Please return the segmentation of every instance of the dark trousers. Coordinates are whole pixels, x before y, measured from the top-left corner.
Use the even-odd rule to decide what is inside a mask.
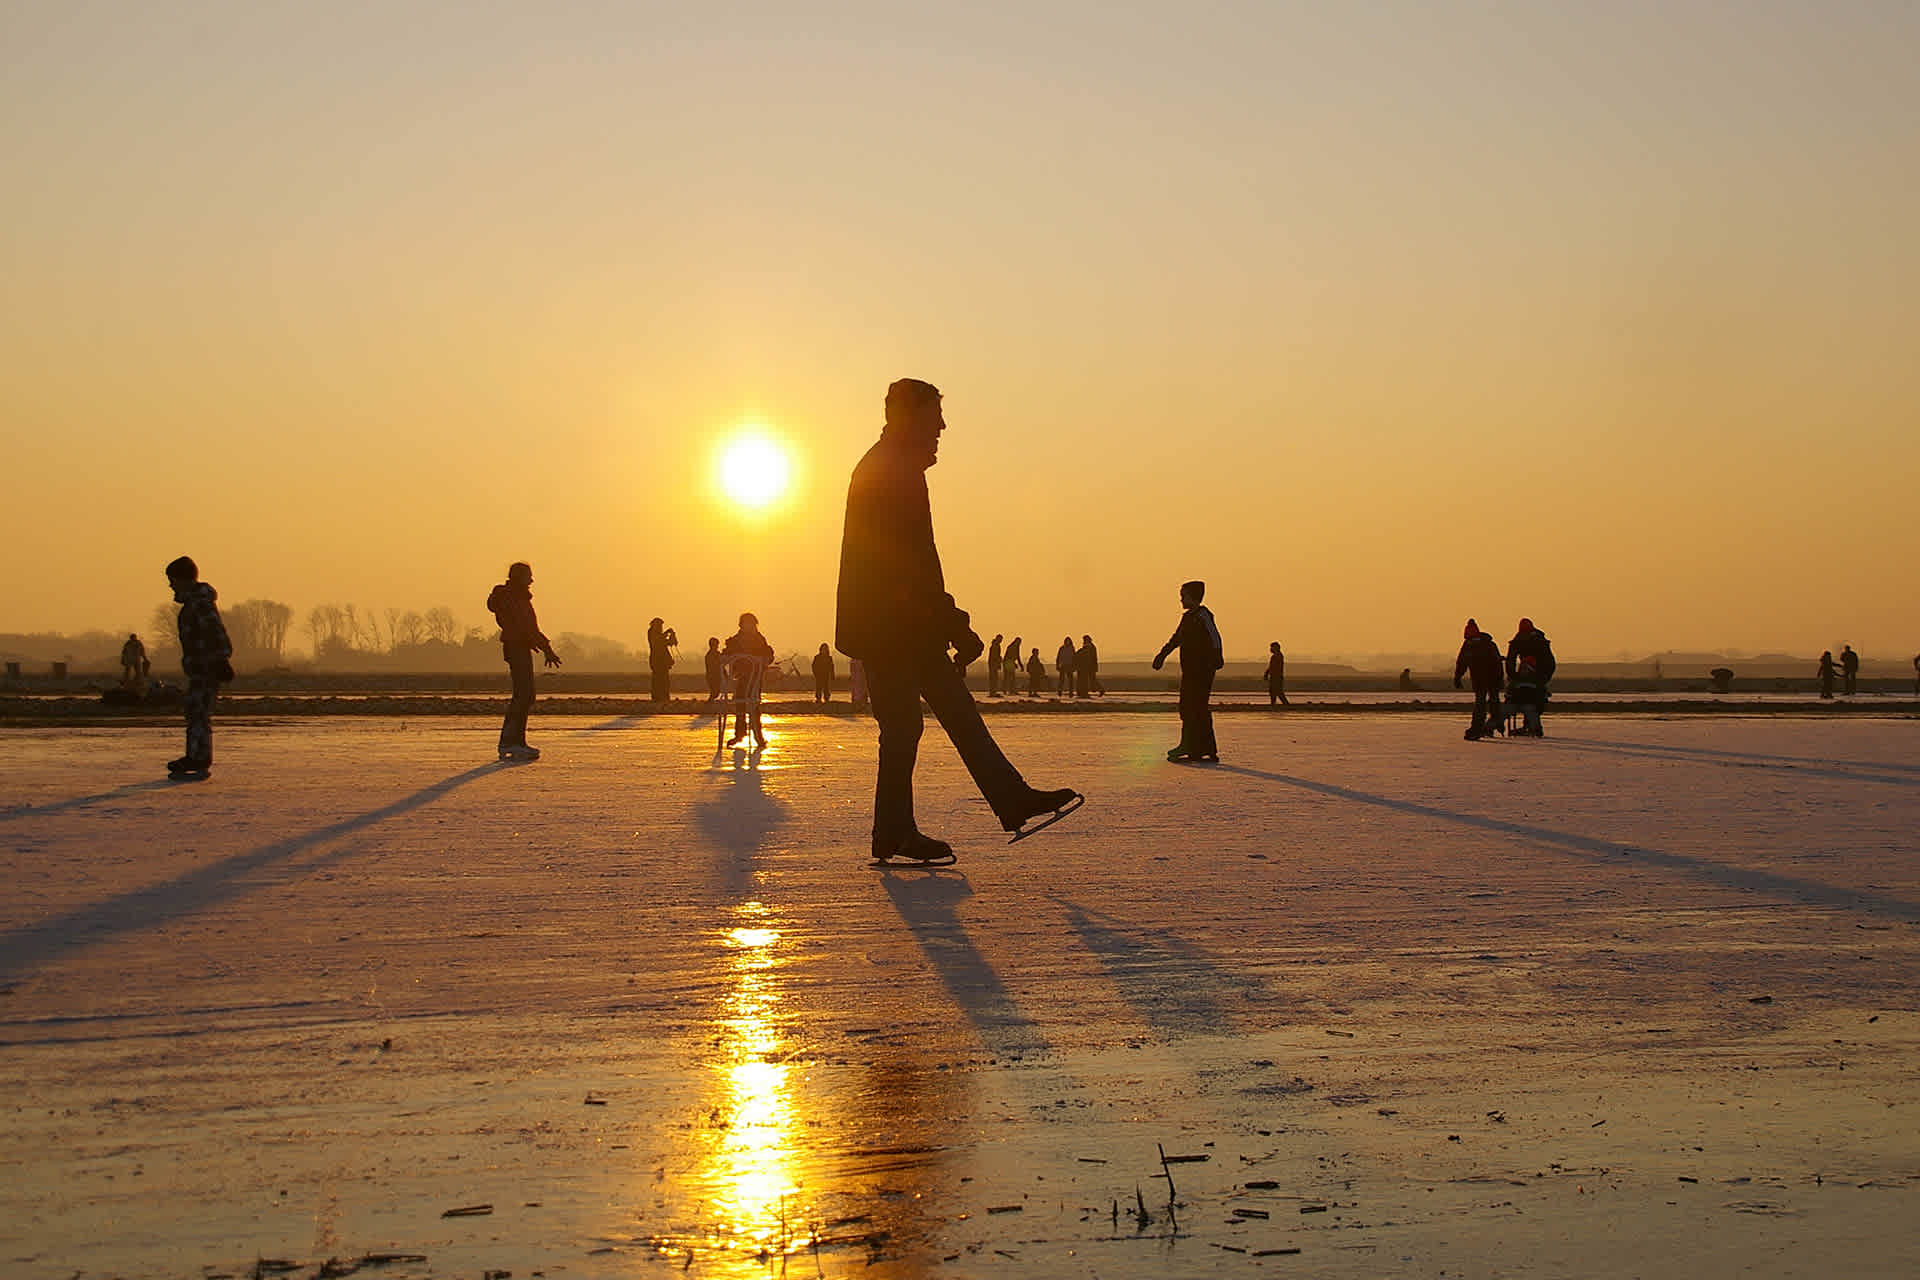
[[[204,766],[210,766],[212,759],[212,739],[211,716],[218,688],[218,681],[211,675],[189,675],[184,699],[186,759]]]
[[[1085,669],[1081,669],[1076,672],[1075,685],[1075,697],[1080,698],[1086,698],[1091,696],[1091,688],[1093,680],[1093,673]]]
[[[830,703],[831,682],[829,678],[816,677],[816,700],[821,703]]]
[[[663,667],[656,667],[651,669],[651,700],[656,703],[664,703],[670,700],[669,676],[671,669]]]
[[[1002,663],[998,660],[991,660],[988,664],[988,692],[990,696],[997,696],[1000,692]],[[1920,679],[1915,682],[1920,688]]]
[[[1269,680],[1269,705],[1291,705],[1285,694],[1283,680]]]
[[[762,728],[761,709],[757,703],[749,707],[742,705],[735,713],[734,731],[733,740],[737,742],[745,738],[750,730],[757,743],[764,743],[764,733]]]
[[[913,811],[912,779],[924,723],[920,700],[924,697],[995,814],[1005,816],[1027,790],[1025,781],[995,743],[959,673],[944,654],[930,653],[917,657],[874,657],[867,659],[866,672],[872,711],[879,725],[879,760],[875,796],[873,833],[876,839],[901,840],[917,830]]]
[[[1843,685],[1843,694],[1847,696],[1855,696],[1857,686],[1857,672],[1844,672],[1842,677]]]
[[[526,745],[526,727],[529,713],[534,701],[534,677],[531,650],[507,653],[506,658],[510,672],[512,689],[499,740],[499,749]]]
[[[1475,702],[1469,731],[1486,733],[1495,731],[1503,721],[1501,706],[1501,689],[1497,686],[1474,683],[1473,688]]]
[[[1215,675],[1214,670],[1188,671],[1183,669],[1180,682],[1179,707],[1182,729],[1180,749],[1192,755],[1218,755],[1210,701]]]

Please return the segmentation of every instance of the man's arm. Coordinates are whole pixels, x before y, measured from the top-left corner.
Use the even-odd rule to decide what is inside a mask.
[[[1189,616],[1183,615],[1182,620],[1166,643],[1158,653],[1152,663],[1153,669],[1158,670],[1162,669],[1166,658],[1173,650],[1179,646],[1183,632],[1187,626]]]

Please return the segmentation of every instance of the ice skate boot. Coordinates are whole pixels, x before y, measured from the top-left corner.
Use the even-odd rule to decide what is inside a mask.
[[[1084,804],[1085,797],[1069,787],[1045,791],[1028,788],[1026,794],[1019,799],[1011,810],[1001,815],[1003,829],[1013,834],[1010,844],[1024,839],[1065,818]]]
[[[206,778],[210,773],[210,762],[198,761],[184,756],[168,763],[167,770],[170,778]]]
[[[499,753],[499,759],[504,762],[530,762],[538,760],[541,754],[539,750],[525,744],[517,744],[502,748]]]
[[[883,839],[877,836],[872,845],[873,865],[910,865],[928,867],[951,865],[956,859],[950,844],[916,831],[902,839]]]

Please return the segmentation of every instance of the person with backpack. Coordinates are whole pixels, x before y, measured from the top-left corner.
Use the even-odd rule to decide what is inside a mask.
[[[165,574],[175,601],[181,606],[177,616],[177,629],[187,687],[183,702],[186,724],[185,755],[168,763],[170,777],[209,777],[212,760],[211,716],[219,684],[232,681],[235,674],[230,661],[233,648],[217,607],[217,594],[211,585],[199,581],[197,566],[190,557],[180,556],[166,566]]]
[[[1224,667],[1223,643],[1211,611],[1203,603],[1206,583],[1195,579],[1181,585],[1180,598],[1184,611],[1176,630],[1152,661],[1153,670],[1162,670],[1167,656],[1177,649],[1180,655],[1180,682],[1179,705],[1182,733],[1180,742],[1167,753],[1167,760],[1218,763],[1219,756],[1210,703],[1212,689],[1217,672]]]
[[[1470,618],[1465,622],[1463,643],[1457,657],[1453,683],[1455,689],[1461,688],[1463,677],[1470,677],[1474,696],[1472,719],[1464,735],[1466,740],[1474,741],[1498,732],[1502,722],[1501,695],[1504,683],[1502,656],[1496,641],[1477,626],[1475,619]]]
[[[1509,645],[1505,660],[1509,700],[1523,715],[1522,735],[1542,737],[1541,713],[1550,696],[1549,685],[1557,666],[1549,640],[1527,617],[1519,621],[1516,634]]]
[[[531,599],[532,569],[526,562],[514,562],[509,568],[506,581],[493,587],[486,604],[499,626],[504,659],[509,667],[512,691],[499,738],[498,758],[503,761],[531,761],[539,759],[540,752],[526,743],[526,725],[534,697],[533,651],[543,652],[546,667],[558,667],[562,663],[539,626]]]

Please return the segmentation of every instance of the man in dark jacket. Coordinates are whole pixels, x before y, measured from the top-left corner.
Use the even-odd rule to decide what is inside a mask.
[[[207,777],[212,763],[211,715],[219,683],[233,679],[231,643],[217,608],[217,594],[212,586],[199,581],[196,563],[184,555],[167,564],[165,573],[175,601],[180,605],[177,624],[183,671],[188,683],[184,699],[186,755],[168,763],[169,774],[176,777]]]
[[[1550,641],[1528,618],[1522,618],[1507,651],[1505,663],[1511,703],[1522,712],[1524,735],[1542,737],[1541,713],[1550,695],[1549,683],[1557,668]]]
[[[939,435],[945,428],[939,390],[924,382],[905,378],[888,387],[883,434],[855,467],[848,492],[838,589],[835,645],[844,655],[864,661],[872,708],[881,732],[871,848],[877,860],[897,856],[923,862],[951,860],[951,846],[918,831],[913,813],[912,780],[923,723],[920,702],[924,696],[1005,830],[1019,832],[1032,818],[1061,811],[1077,798],[1071,788],[1042,792],[1028,785],[994,742],[954,662],[977,660],[985,648],[946,588],[934,537],[925,471],[936,463]]]
[[[1845,644],[1839,658],[1843,684],[1842,692],[1846,696],[1855,696],[1857,688],[1857,681],[1860,664],[1859,655],[1852,649],[1850,644]]]
[[[534,698],[532,651],[542,651],[547,667],[561,666],[561,661],[540,629],[531,599],[532,570],[526,562],[511,564],[506,581],[493,587],[487,603],[500,628],[503,654],[510,669],[512,692],[499,739],[498,756],[500,760],[536,761],[541,753],[526,743],[526,724]]]
[[[1464,676],[1470,676],[1474,695],[1474,707],[1470,725],[1464,736],[1468,740],[1476,740],[1497,732],[1503,718],[1500,705],[1503,682],[1502,657],[1496,641],[1478,628],[1475,619],[1469,618],[1465,625],[1463,642],[1457,658],[1453,685],[1459,690]]]
[[[149,664],[144,646],[137,634],[129,634],[120,651],[120,663],[122,667],[122,684],[133,688],[146,676]]]
[[[1187,760],[1217,762],[1219,757],[1209,700],[1216,674],[1224,665],[1223,645],[1211,611],[1203,605],[1205,582],[1196,580],[1182,584],[1179,597],[1185,611],[1174,633],[1152,661],[1153,670],[1161,670],[1169,653],[1179,650],[1181,675],[1179,700],[1182,734],[1180,743],[1166,754],[1169,761]]]
[[[987,652],[988,682],[988,696],[999,696],[1001,689],[1001,680],[1003,660],[1002,653],[1004,638],[1003,634],[996,634],[990,643]]]
[[[665,627],[663,618],[655,617],[650,622],[647,634],[651,680],[651,702],[664,705],[670,701],[670,673],[675,661],[673,649],[677,644],[677,635],[673,628]]]
[[[814,675],[816,688],[816,702],[823,704],[829,703],[832,684],[835,674],[834,662],[828,645],[823,642],[812,662],[812,670]]]
[[[1083,635],[1082,642],[1075,655],[1076,698],[1089,698],[1097,684],[1098,653],[1090,635]]]

